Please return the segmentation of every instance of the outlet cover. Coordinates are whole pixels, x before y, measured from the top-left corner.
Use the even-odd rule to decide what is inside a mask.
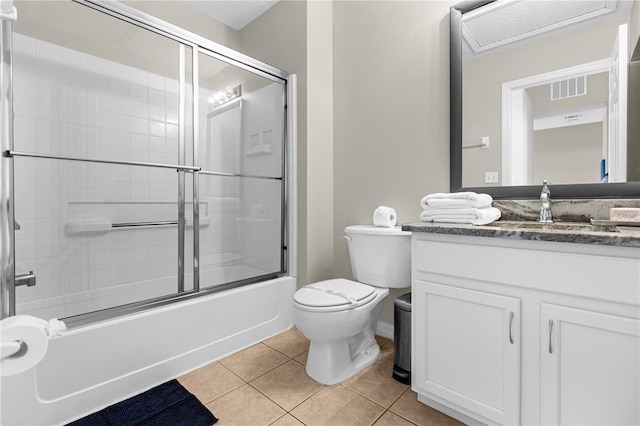
[[[498,183],[498,172],[496,171],[494,172],[485,172],[485,183]]]

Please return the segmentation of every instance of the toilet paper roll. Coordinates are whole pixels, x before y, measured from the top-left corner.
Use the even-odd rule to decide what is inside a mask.
[[[4,377],[18,374],[28,370],[36,366],[44,357],[48,348],[48,338],[45,330],[48,324],[45,320],[25,315],[19,315],[7,318],[0,321],[0,333],[2,345],[8,347],[10,355],[0,359],[0,376]],[[16,353],[13,349],[15,342],[20,342],[20,347]]]
[[[395,227],[397,220],[397,215],[395,209],[388,207],[384,206],[380,206],[374,211],[373,218],[373,225],[381,227]]]

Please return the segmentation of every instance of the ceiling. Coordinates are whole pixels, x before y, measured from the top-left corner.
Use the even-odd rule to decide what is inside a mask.
[[[180,0],[188,6],[236,30],[240,30],[261,15],[278,2],[278,0]]]
[[[466,43],[465,49],[471,49],[467,58],[474,54],[478,54],[533,37],[551,34],[584,25],[588,25],[600,20],[608,19],[629,14],[634,2],[627,0],[566,0],[554,2],[535,0],[499,0],[474,10],[463,15],[463,36]]]

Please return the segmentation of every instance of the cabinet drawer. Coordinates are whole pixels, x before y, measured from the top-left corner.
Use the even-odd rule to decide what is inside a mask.
[[[414,237],[413,251],[413,268],[416,273],[433,274],[530,288],[547,291],[569,293],[574,295],[616,302],[637,304],[640,299],[640,258],[631,258],[607,256],[605,250],[603,255],[525,249],[518,247],[504,247],[472,244],[479,239],[464,238],[454,242],[433,241]]]

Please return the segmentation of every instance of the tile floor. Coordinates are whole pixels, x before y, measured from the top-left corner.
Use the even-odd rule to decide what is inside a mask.
[[[274,426],[317,425],[348,426],[459,425],[459,422],[418,402],[416,395],[409,387],[392,379],[394,341],[378,337],[381,353],[379,361],[341,384],[326,386],[314,381],[306,375],[305,368],[309,341],[295,328],[213,363],[178,378],[180,382],[220,419],[217,425],[254,426]]]

